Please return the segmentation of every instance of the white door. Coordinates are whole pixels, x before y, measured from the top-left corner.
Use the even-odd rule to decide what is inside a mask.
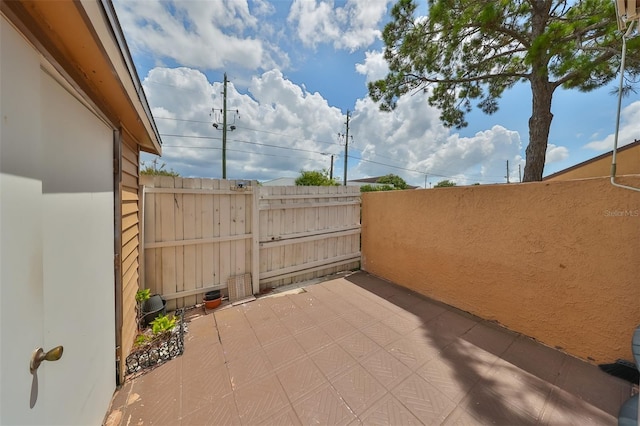
[[[0,300],[1,314],[0,424],[101,424],[115,387],[114,227],[112,162],[113,130],[83,104],[27,42],[3,18],[0,81],[2,127],[0,138],[0,223],[1,245]],[[57,345],[65,347],[62,358],[55,362],[44,362],[37,371],[37,386],[29,370],[29,357],[36,348],[43,347],[45,351]]]
[[[28,47],[23,39],[3,18],[0,36],[0,166],[0,369],[0,424],[43,424],[45,420],[43,405],[37,404],[30,408],[32,382],[32,376],[29,371],[29,359],[34,348],[43,346],[43,316],[42,207],[41,148],[39,112],[40,106],[40,96],[37,83],[40,78],[39,58]],[[40,373],[38,387],[42,386],[47,377]]]

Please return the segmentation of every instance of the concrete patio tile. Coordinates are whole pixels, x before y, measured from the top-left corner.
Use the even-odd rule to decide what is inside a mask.
[[[244,312],[245,317],[253,328],[270,325],[280,322],[279,321],[278,317],[268,305],[258,301],[253,302],[242,306],[252,307],[251,308],[247,308]]]
[[[224,355],[227,362],[231,361],[249,352],[255,351],[261,348],[260,342],[251,327],[249,326],[241,330],[237,330],[234,334],[225,335],[220,337]]]
[[[175,420],[180,418],[181,392],[180,386],[175,385],[180,382],[178,369],[181,364],[168,362],[154,369],[151,374],[147,374],[138,378],[131,389],[126,410],[122,419],[124,424],[143,424],[166,425],[175,424]]]
[[[460,311],[447,310],[426,323],[423,327],[428,330],[430,335],[434,340],[439,342],[439,346],[443,348],[458,337],[463,335],[473,328],[476,324],[480,322],[480,319],[471,316]]]
[[[414,371],[423,365],[428,361],[438,356],[439,352],[437,348],[431,346],[418,343],[415,339],[406,336],[385,346],[386,350],[413,371]]]
[[[178,424],[185,426],[206,425],[236,425],[238,426],[242,424],[237,410],[233,394],[229,394],[223,397],[217,398],[214,402],[203,407],[184,416],[180,419],[180,423],[176,423],[168,422],[167,424],[175,425]]]
[[[478,391],[479,388],[484,388],[490,391],[498,398],[506,395],[505,404],[516,408],[520,411],[537,420],[540,419],[547,400],[555,386],[547,382],[524,371],[503,360],[499,359],[494,365],[488,376],[479,380],[471,393]]]
[[[361,329],[369,326],[375,323],[379,322],[379,320],[372,316],[366,313],[359,309],[355,309],[343,314],[342,317],[345,320],[351,325],[357,329]],[[363,306],[361,303],[359,306]]]
[[[261,378],[251,381],[250,386],[243,386],[234,391],[234,394],[239,416],[243,424],[254,424],[269,417],[289,404],[287,397],[278,379],[275,374],[270,374]]]
[[[362,425],[373,426],[386,426],[390,425],[417,426],[423,424],[402,404],[394,397],[390,394],[386,394],[382,399],[360,416]]]
[[[130,378],[114,396],[105,426],[121,426],[139,424],[198,425],[212,424],[275,425],[339,424],[352,425],[384,424],[511,425],[536,424],[615,425],[618,408],[630,396],[631,384],[601,372],[598,368],[498,326],[363,273],[356,273],[349,277],[309,285],[291,292],[270,295],[236,307],[224,306],[212,312],[196,309],[189,311],[184,354],[138,377]]]
[[[310,293],[305,290],[304,292],[288,296],[290,300],[300,308],[305,309],[312,308],[322,304],[314,295]]]
[[[315,326],[301,332],[301,333],[295,335],[294,337],[303,348],[308,355],[320,349],[333,343],[334,341],[324,330],[317,326]]]
[[[358,330],[350,324],[344,319],[341,317],[339,317],[330,321],[320,324],[320,326],[333,340],[338,340],[350,334],[354,333]]]
[[[281,322],[286,321],[288,316],[301,312],[301,309],[294,303],[286,295],[284,296],[274,297],[274,301],[272,302],[270,307],[275,314]]]
[[[250,352],[240,357],[233,359],[226,364],[228,371],[231,384],[234,390],[239,388],[256,379],[272,373],[272,366],[265,352],[261,348],[260,350]]]
[[[453,410],[457,405],[435,387],[417,375],[411,375],[391,392],[402,404],[410,410],[412,414],[425,424],[440,425]]]
[[[451,342],[439,353],[439,358],[453,365],[455,365],[457,369],[463,372],[468,376],[474,376],[480,378],[486,378],[490,373],[494,365],[499,359],[499,357],[465,340],[461,339],[456,339]],[[440,343],[436,341],[436,346]]]
[[[404,292],[398,292],[392,295],[387,300],[403,310],[411,312],[411,308],[423,300],[411,292],[406,291]]]
[[[409,376],[412,372],[409,368],[384,349],[381,349],[360,361],[360,364],[370,373],[388,390],[392,389]]]
[[[394,341],[402,337],[402,335],[387,325],[381,322],[378,322],[367,327],[361,330],[364,334],[370,338],[380,346],[385,346]]]
[[[493,324],[486,322],[479,322],[459,338],[471,343],[480,348],[497,356],[501,356],[514,342],[518,338],[516,334]]]
[[[421,319],[424,323],[428,322],[447,311],[448,311],[448,307],[442,304],[438,304],[434,302],[427,300],[423,300],[419,303],[412,307],[412,313]]]
[[[623,402],[630,397],[631,387],[629,383],[623,380],[607,374],[596,367],[571,356],[567,356],[560,372],[560,375],[556,383],[558,387],[577,396],[603,411],[611,415],[617,416],[619,409]],[[609,392],[603,392],[598,388],[605,385]]]
[[[189,366],[195,366],[195,368],[211,368],[211,367],[224,365],[225,360],[222,346],[216,336],[216,338],[192,340],[186,340],[185,345],[189,345],[189,351],[185,351],[181,357],[181,362],[186,370],[183,371],[189,372]]]
[[[276,373],[290,401],[294,402],[311,392],[317,388],[328,383],[328,381],[318,367],[309,358],[305,357],[291,363],[285,368],[280,370]]]
[[[299,419],[292,407],[288,406],[271,416],[258,422],[257,425],[290,426],[303,426]]]
[[[382,348],[378,344],[364,334],[358,331],[354,333],[350,334],[336,342],[351,355],[354,359],[359,360]]]
[[[279,322],[269,322],[265,324],[261,324],[254,327],[253,329],[256,336],[263,348],[266,346],[287,338],[292,336],[290,330],[278,321]]]
[[[544,425],[566,425],[583,426],[610,425],[612,426],[617,424],[617,417],[604,411],[575,395],[556,387],[551,394],[544,410],[539,424]]]
[[[338,393],[340,397],[344,400],[352,411],[357,415],[362,414],[366,409],[370,407],[388,391],[364,368],[357,363],[356,365],[337,376],[330,379],[331,383]]]
[[[339,315],[334,312],[328,308],[325,304],[319,304],[312,307],[305,308],[305,312],[313,321],[315,325],[320,325],[335,319]]]
[[[403,313],[399,314],[396,314],[385,319],[380,322],[388,326],[401,335],[406,335],[410,333],[417,328],[424,324],[423,322],[416,317],[407,315]]]
[[[479,382],[473,389],[462,401],[459,406],[475,419],[477,424],[485,424],[489,423],[503,425],[532,425],[537,423],[538,419],[526,413],[516,406],[509,403],[510,396],[506,394],[498,394],[493,392],[490,386],[484,386]]]
[[[302,424],[307,425],[347,425],[357,419],[345,402],[331,385],[326,384],[293,404],[296,413]]]
[[[356,364],[355,359],[336,343],[333,343],[316,352],[310,356],[313,361],[326,377],[330,379],[338,375],[347,369]]]
[[[359,309],[368,314],[378,321],[382,321],[396,314],[396,313],[388,308],[388,302],[382,298],[378,300],[374,300],[373,303],[368,303],[365,305],[359,307]]]
[[[502,355],[503,359],[520,368],[550,383],[555,384],[563,364],[567,355],[559,351],[543,345],[523,335],[517,337],[513,343]]]
[[[333,311],[335,316],[340,316],[344,314],[349,312],[354,309],[358,307],[344,300],[340,299],[346,296],[342,295],[337,295],[330,301],[325,301],[324,303],[327,307],[329,311]]]
[[[295,337],[291,336],[284,339],[264,347],[264,351],[273,368],[277,370],[306,355],[306,353],[300,344],[293,338]]]
[[[464,370],[457,368],[456,363],[449,363],[439,357],[429,361],[415,372],[438,389],[456,404],[460,402],[471,390],[478,381],[478,377],[472,374],[465,374]]]
[[[230,378],[226,366],[222,365],[213,367],[193,368],[188,372],[183,365],[181,385],[181,395],[182,405],[181,412],[183,416],[199,409],[205,406],[213,404],[220,398],[231,393],[232,389]]]
[[[281,322],[290,332],[291,334],[295,334],[299,333],[316,325],[316,321],[313,320],[310,316],[303,312],[299,312],[286,317]]]

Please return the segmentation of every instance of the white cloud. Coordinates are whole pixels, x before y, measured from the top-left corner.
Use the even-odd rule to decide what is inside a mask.
[[[560,162],[563,161],[569,157],[569,151],[566,147],[562,146],[557,146],[553,144],[548,144],[546,153],[545,162],[546,163]]]
[[[174,61],[185,66],[206,69],[219,69],[231,64],[254,70],[271,67],[275,62],[288,67],[288,57],[275,45],[251,35],[261,32],[264,21],[251,14],[246,0],[218,2],[213,8],[210,2],[187,2],[154,0],[140,1],[131,1],[117,0],[115,4],[120,22],[127,35],[128,42],[134,52],[150,54],[160,64],[166,60]],[[264,2],[258,2],[253,9],[257,16],[273,13],[273,6]]]
[[[388,64],[384,58],[383,52],[377,51],[367,51],[365,54],[365,59],[364,63],[356,63],[355,68],[358,73],[366,76],[366,81],[367,83],[379,80],[385,78],[389,70]]]
[[[333,2],[318,0],[293,0],[287,20],[291,25],[296,26],[298,36],[305,46],[314,47],[321,43],[331,43],[337,49],[345,49],[352,52],[370,45],[380,36],[379,25],[386,12],[389,0],[347,0],[344,7],[334,7]]]
[[[640,101],[636,101],[627,106],[621,111],[619,135],[618,138],[618,147],[629,144],[640,137]],[[612,150],[613,149],[615,133],[613,133],[608,135],[603,139],[592,141],[585,145],[584,148],[600,151]]]
[[[342,150],[335,136],[345,118],[337,108],[330,107],[325,99],[317,93],[310,93],[285,79],[280,71],[273,70],[253,78],[249,86],[249,94],[238,94],[232,80],[228,85],[227,109],[239,111],[239,118],[232,112],[228,112],[228,120],[236,126],[236,131],[227,131],[227,178],[264,180],[284,176],[297,176],[301,170],[319,170],[330,166],[330,154],[337,154]],[[219,110],[210,116],[212,108],[220,109],[222,105],[222,82],[210,83],[200,71],[182,67],[174,69],[156,68],[150,71],[143,84],[164,144],[162,161],[167,162],[167,169],[172,168],[184,176],[221,177],[221,130],[213,129],[212,122],[221,119]]]
[[[389,113],[380,112],[376,104],[368,98],[357,101],[353,122],[354,144],[362,153],[362,158],[373,162],[364,161],[358,165],[357,172],[367,176],[373,176],[394,173],[417,185],[424,185],[424,173],[429,174],[431,183],[451,177],[460,184],[502,182],[506,173],[506,160],[510,161],[510,169],[517,177],[517,164],[523,162],[519,154],[521,147],[519,134],[500,126],[478,133],[472,137],[462,137],[457,133],[452,134],[439,120],[439,111],[427,104],[424,97],[406,95],[399,99],[397,109]],[[375,163],[389,164],[399,166],[395,170]]]
[[[518,133],[497,125],[471,137],[462,137],[443,126],[439,119],[439,111],[429,106],[422,96],[403,96],[398,103],[398,108],[391,113],[380,112],[377,105],[368,98],[358,100],[351,121],[350,165],[355,165],[360,156],[364,161],[349,169],[349,179],[395,173],[414,185],[423,185],[425,171],[431,183],[446,179],[454,179],[460,184],[505,182],[506,160],[510,162],[511,179],[516,181],[520,156],[520,138]],[[231,178],[264,180],[287,176],[294,177],[302,170],[318,170],[330,167],[330,155],[335,154],[335,176],[342,176],[344,146],[338,143],[337,132],[344,132],[345,115],[317,93],[312,93],[286,79],[280,71],[272,70],[253,78],[246,94],[238,93],[233,83],[229,82],[227,108],[239,111],[239,120],[231,113],[228,120],[235,119],[236,130],[227,134],[227,176]],[[222,108],[222,82],[210,83],[200,71],[187,68],[154,68],[144,81],[145,89],[164,143],[163,162],[184,176],[221,177],[221,131],[212,128],[211,108]]]

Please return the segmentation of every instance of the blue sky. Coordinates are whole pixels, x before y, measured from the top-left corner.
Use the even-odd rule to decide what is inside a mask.
[[[115,6],[164,144],[162,162],[186,177],[221,177],[221,132],[211,125],[219,116],[211,108],[222,109],[222,74],[228,73],[228,109],[238,110],[239,115],[228,113],[237,130],[227,133],[227,178],[266,180],[297,176],[301,170],[318,170],[329,167],[334,154],[334,176],[343,177],[344,145],[337,135],[345,132],[346,110],[351,112],[348,179],[395,173],[416,186],[450,178],[461,184],[506,182],[506,161],[510,166],[510,180],[518,180],[518,165],[524,166],[531,101],[529,85],[521,84],[504,94],[498,113],[488,116],[476,110],[467,116],[469,126],[460,130],[443,128],[438,111],[427,105],[425,95],[404,96],[393,113],[383,113],[367,96],[367,82],[384,77],[386,70],[380,36],[393,2],[382,0],[319,1],[315,0],[273,1],[262,0],[200,1],[115,0]],[[554,98],[552,125],[545,174],[554,172],[610,150],[615,126],[616,96],[610,93],[614,85],[589,93],[556,90]],[[619,145],[629,143],[640,136],[640,99],[634,94],[624,100]],[[150,162],[154,157],[144,154],[143,161]]]

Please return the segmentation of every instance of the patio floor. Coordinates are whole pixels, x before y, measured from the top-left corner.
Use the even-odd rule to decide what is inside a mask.
[[[188,325],[183,355],[125,384],[114,396],[105,425],[213,425],[236,424],[306,425],[363,424],[398,425],[425,424],[537,424],[614,425],[619,406],[630,396],[632,388],[629,383],[601,372],[598,368],[486,321],[433,301],[362,272],[261,298],[243,305],[221,308],[205,316],[202,309],[191,311],[195,316]]]

